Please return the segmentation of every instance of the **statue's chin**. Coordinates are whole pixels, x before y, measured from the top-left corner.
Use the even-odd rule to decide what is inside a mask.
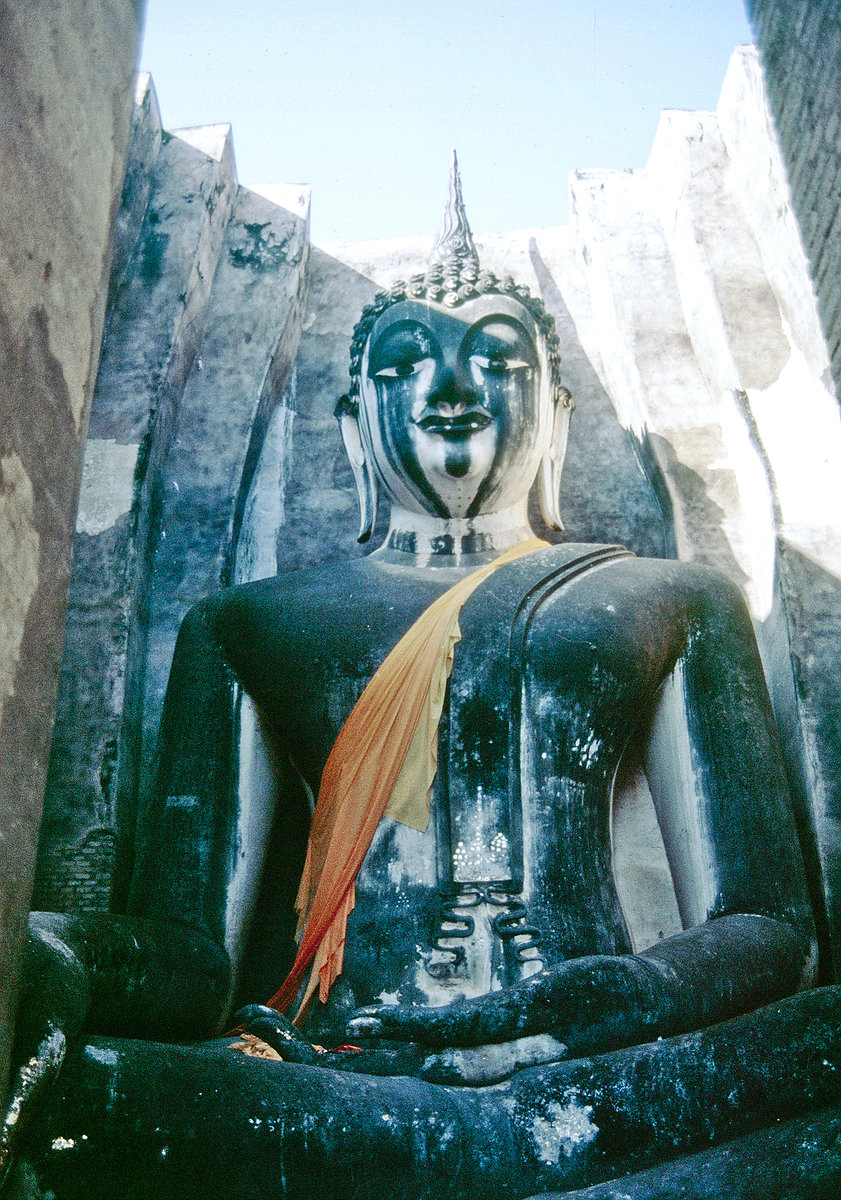
[[[496,432],[492,427],[464,436],[435,436],[417,428],[411,432],[415,458],[430,486],[453,515],[464,515],[475,497],[481,484],[492,469],[497,446]]]
[[[471,509],[484,478],[482,475],[472,475],[462,478],[446,475],[432,475],[428,477],[429,483],[446,512],[446,519],[465,520],[471,513]]]

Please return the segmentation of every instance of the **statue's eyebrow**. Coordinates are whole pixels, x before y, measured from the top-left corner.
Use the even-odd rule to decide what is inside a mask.
[[[374,371],[389,363],[394,355],[408,350],[418,352],[425,356],[434,354],[436,346],[433,334],[422,323],[412,320],[405,320],[390,326],[378,334],[371,347],[369,358],[369,370]]]
[[[465,339],[465,346],[468,354],[482,349],[496,350],[500,349],[506,352],[526,353],[536,362],[536,352],[533,340],[524,326],[514,320],[507,320],[494,316],[490,320],[486,319],[472,328]],[[500,336],[499,329],[507,331],[510,337]]]

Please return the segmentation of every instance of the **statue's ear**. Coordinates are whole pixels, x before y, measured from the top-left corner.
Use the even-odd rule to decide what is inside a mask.
[[[341,396],[335,410],[343,442],[352,470],[360,507],[360,524],[358,541],[364,543],[370,538],[375,524],[377,505],[377,481],[371,464],[365,451],[358,420],[358,409],[348,396]]]
[[[553,427],[549,445],[541,460],[538,473],[538,491],[540,510],[546,525],[557,530],[563,530],[564,526],[561,518],[559,493],[561,476],[567,445],[571,413],[574,406],[570,392],[565,388],[561,388],[554,401]]]

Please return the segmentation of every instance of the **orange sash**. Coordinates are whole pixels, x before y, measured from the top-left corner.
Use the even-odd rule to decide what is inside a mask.
[[[500,566],[548,545],[534,537],[515,546],[457,583],[429,606],[394,647],[362,693],[340,733],[325,766],[311,826],[305,864],[297,898],[299,950],[289,974],[268,1004],[284,1012],[297,994],[310,962],[314,964],[296,1020],[301,1019],[318,984],[322,1004],[342,969],[347,920],[355,904],[355,880],[383,814],[424,831],[428,825],[431,788],[437,767],[437,732],[456,643],[460,640],[459,613],[472,592]]]

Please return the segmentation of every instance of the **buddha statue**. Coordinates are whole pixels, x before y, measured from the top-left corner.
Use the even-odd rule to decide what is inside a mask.
[[[558,488],[571,409],[552,320],[526,289],[480,269],[454,170],[445,220],[428,271],[379,295],[363,313],[351,345],[351,386],[336,412],[360,496],[362,541],[371,537],[380,493],[391,505],[387,538],[370,556],[290,572],[212,595],[189,613],[178,639],[159,738],[156,783],[139,828],[135,876],[127,913],[84,918],[34,913],[19,1024],[19,1075],[2,1136],[20,1195],[155,1197],[513,1198],[590,1186],[831,1105],[840,1046],[836,989],[810,990],[815,978],[814,930],[774,724],[748,616],[736,587],[700,565],[636,558],[620,547],[539,542],[529,527],[527,497],[536,477],[545,523],[560,528]],[[619,767],[630,754],[644,761],[673,878],[684,930],[634,953],[611,870],[611,795]],[[235,711],[240,689],[255,707],[277,791],[272,830],[238,778]]]

